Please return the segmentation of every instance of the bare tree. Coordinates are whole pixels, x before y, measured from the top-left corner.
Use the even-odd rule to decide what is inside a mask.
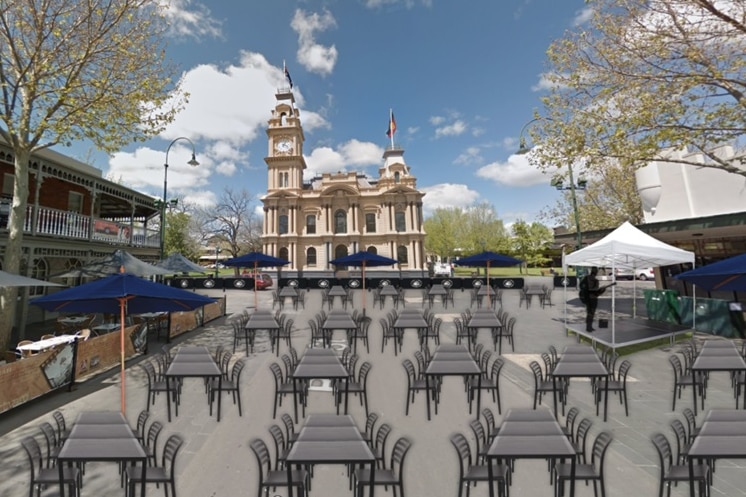
[[[244,252],[259,250],[261,246],[261,223],[256,214],[254,196],[244,189],[237,192],[227,187],[223,193],[216,206],[208,209],[201,209],[200,213],[196,215],[201,235],[205,240],[210,240],[224,249],[229,251],[232,257],[236,257]]]
[[[146,139],[159,133],[183,105],[184,95],[173,81],[177,69],[165,61],[163,35],[168,27],[162,16],[162,3],[156,0],[61,0],[41,2],[37,0],[3,0],[0,5],[0,136],[10,144],[14,158],[14,192],[8,225],[9,240],[4,253],[4,269],[17,273],[21,266],[23,228],[28,196],[28,163],[34,152],[57,144],[86,139],[102,150],[114,151],[133,141]],[[6,349],[14,320],[16,293],[15,289],[0,290],[0,348]]]

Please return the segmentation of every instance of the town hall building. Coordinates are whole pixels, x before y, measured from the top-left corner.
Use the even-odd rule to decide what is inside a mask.
[[[378,178],[371,178],[360,172],[325,173],[305,182],[303,177],[306,166],[303,154],[304,134],[292,91],[288,88],[278,90],[276,95],[277,103],[268,122],[267,193],[262,198],[264,213],[262,243],[264,252],[291,262],[282,269],[293,271],[324,271],[338,269],[328,261],[360,251],[367,251],[398,260],[400,270],[424,270],[425,262],[422,192],[417,190],[415,178],[403,158],[404,150],[396,146],[386,147]]]

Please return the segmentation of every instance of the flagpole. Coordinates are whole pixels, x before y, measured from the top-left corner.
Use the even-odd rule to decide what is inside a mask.
[[[393,111],[391,107],[390,109],[390,115],[389,128],[391,132],[390,135],[391,147],[393,150],[394,146],[394,136],[395,132],[392,128],[393,118]]]

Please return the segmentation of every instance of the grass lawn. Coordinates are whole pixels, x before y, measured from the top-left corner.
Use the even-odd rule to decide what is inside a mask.
[[[531,276],[551,276],[550,268],[529,268],[507,267],[496,267],[494,268],[490,268],[490,277],[514,277]],[[480,276],[485,276],[485,268],[475,268],[456,266],[454,270],[455,276],[471,277],[472,273],[478,271]],[[556,274],[560,274],[562,268],[554,268]],[[568,274],[571,276],[575,275],[575,270],[569,270]]]

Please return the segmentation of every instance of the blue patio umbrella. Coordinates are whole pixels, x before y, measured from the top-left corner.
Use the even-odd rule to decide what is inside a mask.
[[[278,258],[259,252],[251,252],[241,256],[229,259],[223,262],[224,266],[239,267],[253,267],[254,280],[255,282],[254,289],[255,310],[257,307],[257,299],[256,276],[257,269],[261,267],[274,267],[288,265],[290,261]]]
[[[140,314],[150,312],[174,312],[192,310],[207,304],[214,303],[215,299],[143,279],[131,274],[121,272],[102,279],[67,289],[34,299],[31,303],[53,312],[90,312],[114,314],[119,313],[121,328],[120,340],[121,396],[121,411],[125,413],[125,390],[124,373],[125,369],[124,352],[124,342],[125,315],[130,314]]]
[[[710,264],[676,275],[675,278],[689,282],[707,290],[714,291],[746,291],[746,254],[742,254],[737,256],[726,259]]]
[[[456,263],[461,266],[478,267],[485,267],[486,269],[487,286],[489,289],[489,267],[504,267],[513,266],[522,263],[523,261],[512,257],[489,251],[485,251],[481,253],[459,259]],[[486,298],[490,299],[489,291]]]
[[[361,267],[363,296],[362,301],[363,311],[365,311],[365,303],[366,299],[365,294],[365,267],[384,266],[398,264],[398,260],[393,259],[369,252],[365,251],[361,251],[356,253],[335,259],[330,261],[330,263],[336,266],[348,266]]]

